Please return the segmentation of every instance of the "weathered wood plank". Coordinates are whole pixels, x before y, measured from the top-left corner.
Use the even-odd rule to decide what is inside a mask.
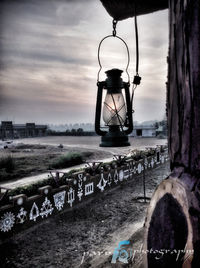
[[[171,168],[180,166],[184,167],[185,171],[193,175],[199,176],[200,172],[200,89],[199,91],[200,83],[200,5],[199,1],[185,0],[187,1],[177,1],[169,0],[170,20],[170,25],[169,63],[167,104],[169,132],[169,150],[171,161]]]
[[[107,11],[114,19],[118,20],[122,20],[127,18],[132,17],[135,15],[135,10],[134,3],[136,3],[137,11],[136,10],[137,15],[141,15],[150,13],[168,8],[168,0],[118,0],[101,0],[102,4],[103,4]]]

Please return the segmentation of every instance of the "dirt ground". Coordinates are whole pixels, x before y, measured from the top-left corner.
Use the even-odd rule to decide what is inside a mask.
[[[1,267],[34,268],[52,268],[56,267],[85,268],[92,267],[96,268],[107,267],[113,267],[111,264],[111,257],[115,249],[120,241],[125,240],[132,239],[134,244],[134,248],[139,249],[142,244],[144,220],[148,203],[140,202],[134,199],[143,194],[142,180],[142,176],[139,176],[123,185],[102,194],[97,195],[93,200],[71,211],[65,212],[54,217],[48,219],[42,223],[16,236],[11,240],[0,246],[0,259]],[[169,173],[169,166],[168,163],[151,171],[146,172],[146,180],[147,196],[151,197],[156,187]],[[135,268],[139,267],[142,256],[138,255],[133,260]]]
[[[11,172],[5,172],[5,170],[0,170],[0,181],[6,181],[15,179],[19,179],[24,177],[36,175],[49,171],[49,165],[56,159],[60,156],[65,154],[69,152],[78,152],[82,154],[85,161],[93,160],[98,160],[110,157],[112,157],[112,153],[96,150],[92,150],[81,148],[76,147],[72,148],[65,146],[62,149],[57,146],[49,145],[29,144],[25,144],[17,144],[14,148],[0,149],[0,159],[7,156],[12,156],[15,162],[15,169]]]

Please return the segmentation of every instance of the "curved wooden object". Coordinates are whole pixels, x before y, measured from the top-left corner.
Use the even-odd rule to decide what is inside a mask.
[[[144,264],[145,267],[157,267],[161,268],[168,267],[180,267],[185,268],[194,267],[198,267],[200,260],[199,248],[200,234],[199,230],[200,228],[199,224],[200,202],[200,195],[198,185],[195,186],[195,190],[191,191],[190,185],[187,184],[188,180],[186,178],[191,176],[183,173],[180,178],[171,176],[165,180],[159,185],[152,198],[148,210],[145,225],[144,250],[171,250],[171,253],[167,254],[165,253],[160,259],[156,259],[154,254],[147,254]],[[178,260],[175,250],[184,250],[185,252],[180,252]]]

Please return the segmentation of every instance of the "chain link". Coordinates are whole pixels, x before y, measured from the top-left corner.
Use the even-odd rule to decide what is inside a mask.
[[[113,20],[113,35],[115,38],[116,34],[116,26],[118,21],[117,20]]]

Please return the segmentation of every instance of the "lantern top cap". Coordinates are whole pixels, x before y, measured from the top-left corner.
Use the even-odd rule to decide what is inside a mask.
[[[109,70],[105,72],[107,75],[107,77],[120,77],[123,72],[122,70],[115,68],[110,70]]]

